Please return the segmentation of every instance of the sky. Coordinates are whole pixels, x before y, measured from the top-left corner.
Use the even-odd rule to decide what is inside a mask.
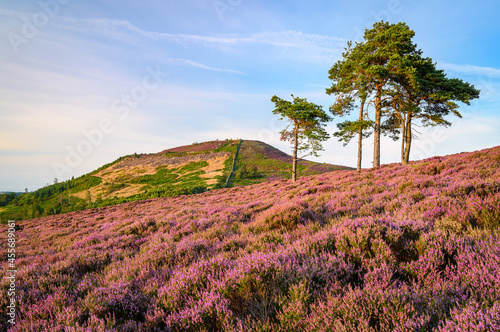
[[[0,191],[33,191],[57,180],[62,181],[88,173],[122,156],[137,153],[155,153],[171,147],[218,139],[245,139],[260,140],[291,153],[289,143],[280,141],[279,131],[286,125],[271,113],[275,106],[270,100],[273,95],[291,100],[291,94],[323,106],[327,111],[335,99],[324,92],[331,84],[327,72],[340,56],[348,41],[361,41],[364,30],[378,21],[405,22],[415,33],[414,40],[425,56],[431,57],[450,77],[463,79],[481,90],[481,98],[461,107],[462,118],[450,117],[451,128],[417,128],[418,136],[412,147],[411,160],[500,146],[500,26],[498,1],[360,0],[288,1],[266,0],[119,0],[0,0]],[[357,147],[355,140],[346,146],[333,138],[326,142],[321,156],[310,160],[356,167]],[[381,163],[391,163],[400,161],[400,143],[382,138]],[[364,140],[363,167],[371,167],[373,138]],[[343,118],[335,118],[326,129],[332,134]]]

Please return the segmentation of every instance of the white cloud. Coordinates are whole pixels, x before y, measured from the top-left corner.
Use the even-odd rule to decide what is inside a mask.
[[[189,41],[201,43],[230,44],[248,43],[267,44],[278,46],[293,47],[303,47],[314,44],[321,45],[335,45],[340,42],[345,43],[346,39],[322,35],[305,33],[298,31],[269,32],[244,35],[214,36],[187,34],[173,34],[160,32],[146,31],[136,26],[125,20],[115,20],[93,19],[86,22],[100,29],[104,27],[119,27],[136,33],[145,37],[158,40],[163,39],[176,41],[180,42]]]
[[[491,77],[500,78],[500,69],[489,67],[482,67],[468,64],[464,65],[459,65],[440,61],[438,63],[438,67],[446,70],[450,70],[461,73],[474,75],[487,76]]]
[[[168,64],[173,65],[183,65],[217,72],[222,72],[240,75],[245,75],[245,73],[236,70],[228,69],[223,69],[210,66],[194,61],[188,59],[178,58],[163,58],[163,61]]]
[[[81,20],[71,19],[63,19],[68,29],[76,29],[83,33],[98,33],[107,37],[128,42],[131,34],[156,41],[163,41],[172,42],[186,46],[192,44],[201,46],[225,48],[233,46],[238,48],[247,45],[252,47],[256,45],[277,47],[289,57],[309,62],[331,62],[333,58],[340,55],[347,41],[346,39],[318,34],[312,34],[291,30],[279,32],[267,32],[243,34],[210,35],[188,34],[176,34],[145,30],[125,20],[107,19],[85,19]],[[237,73],[239,72],[226,69],[221,69],[195,63],[190,63],[188,59],[185,64],[194,65],[204,69]]]

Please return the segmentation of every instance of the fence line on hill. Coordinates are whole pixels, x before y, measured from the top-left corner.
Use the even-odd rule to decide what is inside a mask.
[[[225,184],[224,188],[228,188],[227,187],[230,181],[231,177],[234,173],[234,169],[235,167],[236,161],[239,151],[240,148],[243,141],[244,140],[240,140],[238,145],[237,148],[233,161],[232,167]]]

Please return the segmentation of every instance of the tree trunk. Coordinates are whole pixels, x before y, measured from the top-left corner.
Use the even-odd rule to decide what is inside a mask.
[[[358,135],[358,152],[357,171],[359,172],[361,171],[362,155],[362,145],[363,133],[363,129],[360,125],[360,127]],[[359,119],[360,122],[363,121],[364,116],[363,118],[365,100],[362,100],[360,108],[360,112]]]
[[[381,107],[382,109],[381,100],[381,86],[377,86],[376,97],[376,103],[375,107],[376,111],[375,115],[374,138],[374,151],[373,164],[373,168],[376,168],[380,166],[380,145],[381,123]]]
[[[412,138],[411,123],[411,117],[409,117],[407,121],[406,127],[405,130],[405,145],[403,158],[402,163],[403,165],[407,165],[409,162],[410,151]]]
[[[401,123],[402,134],[401,139],[401,162],[404,166],[405,165],[404,160],[405,153],[406,139],[406,119],[404,118],[402,118]]]
[[[294,148],[293,152],[292,169],[292,182],[295,182],[297,178],[297,163],[298,143],[298,131],[299,129],[297,124],[295,124],[294,133]]]

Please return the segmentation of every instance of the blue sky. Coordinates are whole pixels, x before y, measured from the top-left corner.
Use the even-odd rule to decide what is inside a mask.
[[[421,135],[414,143],[411,159],[476,150],[500,145],[500,25],[498,21],[500,6],[497,1],[425,1],[410,0],[322,1],[190,0],[184,1],[78,0],[0,0],[0,190],[36,190],[57,178],[61,181],[87,173],[124,155],[135,153],[153,153],[171,147],[216,139],[237,138],[262,140],[290,153],[288,143],[280,142],[278,132],[284,127],[272,114],[273,105],[269,100],[274,94],[289,99],[291,93],[328,108],[334,99],[324,93],[329,84],[328,69],[338,60],[348,40],[361,40],[362,32],[376,21],[405,22],[416,32],[415,43],[451,77],[461,78],[473,84],[482,91],[481,98],[461,108],[463,119],[450,118],[454,126],[446,129],[417,128]],[[324,144],[325,150],[316,161],[356,166],[356,142],[344,147],[334,138]],[[399,162],[399,143],[383,138],[381,161],[385,163]],[[372,139],[366,139],[363,167],[371,167]],[[331,134],[342,119],[335,119],[327,128]]]

